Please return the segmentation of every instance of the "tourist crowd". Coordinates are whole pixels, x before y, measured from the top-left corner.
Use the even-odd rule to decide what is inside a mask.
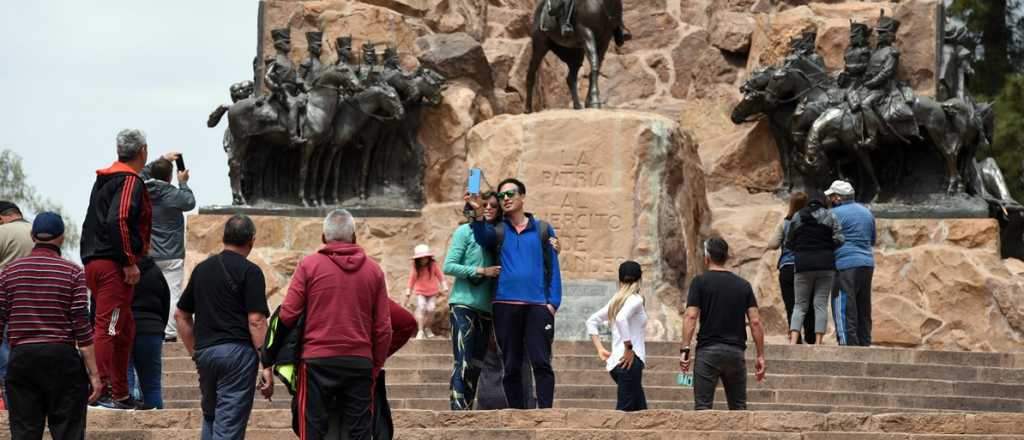
[[[58,214],[43,212],[29,224],[15,204],[0,201],[0,328],[6,330],[0,363],[13,439],[40,439],[46,425],[54,439],[83,439],[88,405],[115,410],[161,409],[162,346],[180,340],[195,364],[202,398],[202,439],[243,439],[256,392],[270,400],[277,380],[293,395],[293,429],[300,438],[391,438],[392,429],[385,390],[385,362],[411,338],[433,338],[439,298],[447,296],[453,358],[449,397],[451,410],[553,407],[556,377],[551,361],[556,321],[563,297],[555,227],[526,211],[527,185],[509,177],[488,192],[466,194],[465,223],[455,228],[443,262],[438,262],[426,243],[413,248],[404,305],[390,299],[384,271],[357,242],[356,219],[345,209],[332,210],[322,223],[322,248],[299,261],[281,306],[273,314],[267,304],[265,274],[248,258],[259,236],[250,217],[235,214],[224,223],[221,251],[196,264],[183,289],[185,248],[184,213],[196,207],[180,153],[170,152],[150,163],[145,133],[128,129],[117,134],[117,162],[97,172],[79,244],[83,268],[61,257],[65,223]],[[819,201],[799,192],[791,195],[788,213],[773,235],[769,246],[781,248],[779,280],[794,342],[822,343],[830,304],[840,345],[871,345],[871,284],[875,231],[872,213],[854,201],[853,187],[837,180]],[[746,409],[747,327],[755,342],[755,378],[766,377],[765,334],[752,285],[728,269],[729,245],[723,237],[713,236],[702,242],[704,273],[692,278],[684,312],[679,364],[682,374],[692,369],[695,409],[711,409],[718,381],[724,385],[729,409]],[[643,268],[635,261],[623,261],[618,269],[618,291],[584,323],[597,353],[618,389],[616,410],[635,411],[648,408],[642,384],[647,360]],[[611,334],[611,350],[606,350],[599,335],[605,326]],[[415,294],[415,316],[404,309]],[[450,291],[445,275],[455,278]]]

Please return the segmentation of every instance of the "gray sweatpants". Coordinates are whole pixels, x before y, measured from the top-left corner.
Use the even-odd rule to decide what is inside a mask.
[[[794,279],[795,303],[790,325],[790,331],[800,331],[804,318],[813,299],[815,322],[815,333],[823,334],[827,331],[828,314],[827,316],[829,298],[832,288],[835,272],[830,270],[823,271],[809,271],[796,273]]]

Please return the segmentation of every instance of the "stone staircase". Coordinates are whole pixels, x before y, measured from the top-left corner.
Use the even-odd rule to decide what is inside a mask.
[[[422,440],[529,440],[678,439],[886,439],[1024,439],[1024,354],[952,352],[880,348],[772,345],[767,348],[769,373],[766,382],[749,381],[750,412],[692,412],[692,391],[675,386],[677,343],[650,343],[644,384],[651,410],[629,414],[608,410],[614,407],[615,387],[587,342],[556,341],[554,349],[557,384],[554,410],[448,412],[447,385],[451,366],[450,343],[446,340],[412,341],[388,362],[389,397],[393,408],[398,439]],[[198,439],[202,419],[195,367],[180,344],[164,345],[164,398],[169,410],[129,412],[90,410],[88,439]],[[251,419],[247,439],[292,439],[288,393],[278,385],[273,403],[258,399]],[[724,408],[724,395],[719,392],[715,407]],[[6,426],[6,413],[0,413],[0,424]],[[10,438],[6,429],[1,430],[0,439]]]
[[[752,410],[873,413],[935,411],[1001,412],[1024,412],[1024,354],[979,353],[854,347],[769,345],[767,349],[768,378],[759,384],[750,375],[748,401]],[[389,398],[393,408],[442,411],[448,409],[447,391],[451,368],[450,341],[438,340],[412,341],[387,362]],[[616,388],[587,341],[557,341],[554,348],[556,377],[555,408],[614,409]],[[674,383],[678,367],[678,344],[665,342],[649,343],[644,385],[650,409],[692,410],[692,390],[681,388]],[[179,343],[164,346],[164,400],[168,408],[198,408],[200,396],[194,366]],[[258,399],[256,409],[289,408],[289,394],[279,385],[273,403]],[[724,394],[720,391],[715,405],[725,408]]]

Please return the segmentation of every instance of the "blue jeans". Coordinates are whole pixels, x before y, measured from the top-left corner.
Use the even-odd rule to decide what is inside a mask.
[[[130,360],[128,377],[129,389],[134,397],[143,401],[146,405],[159,409],[163,409],[163,404],[161,392],[162,366],[161,360],[163,340],[163,334],[135,334],[132,355]]]
[[[221,344],[198,350],[194,353],[193,358],[197,367],[202,398],[201,405],[203,415],[202,440],[231,440],[244,438],[247,424],[253,404],[258,366],[258,356],[251,344],[238,342]]]

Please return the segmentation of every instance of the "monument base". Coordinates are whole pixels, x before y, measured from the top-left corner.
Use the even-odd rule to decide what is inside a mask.
[[[224,215],[245,214],[251,216],[276,216],[306,218],[310,217],[323,218],[332,210],[338,208],[344,208],[357,217],[407,218],[418,217],[422,214],[419,209],[403,209],[354,205],[350,206],[329,206],[305,207],[282,205],[269,205],[242,206],[234,205],[215,205],[198,208],[199,214],[210,215]]]

